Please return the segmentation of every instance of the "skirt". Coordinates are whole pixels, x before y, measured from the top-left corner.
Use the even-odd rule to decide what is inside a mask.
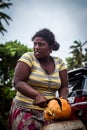
[[[49,124],[49,121],[48,123],[45,119],[44,121],[43,112],[44,111],[32,109],[22,108],[18,107],[13,101],[9,115],[8,122],[8,130],[39,130],[41,127],[42,126]]]

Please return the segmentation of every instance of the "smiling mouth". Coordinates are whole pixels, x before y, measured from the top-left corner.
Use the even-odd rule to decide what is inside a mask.
[[[36,51],[35,50],[35,54],[40,54],[40,52]]]

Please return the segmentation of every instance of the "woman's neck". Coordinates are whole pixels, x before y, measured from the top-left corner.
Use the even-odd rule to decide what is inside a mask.
[[[51,56],[47,56],[49,57],[46,57],[39,59],[39,62],[42,64],[49,64],[52,60]]]

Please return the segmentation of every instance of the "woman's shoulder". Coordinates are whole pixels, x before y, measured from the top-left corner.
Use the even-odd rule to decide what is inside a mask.
[[[60,57],[54,56],[52,56],[53,59],[58,62],[63,62],[63,61]]]
[[[57,57],[53,56],[53,60],[54,59],[57,66],[60,70],[68,69],[67,68],[67,66],[63,60],[59,57]]]
[[[33,52],[25,52],[22,56],[26,55],[27,56],[32,56],[33,58],[34,54]]]
[[[26,52],[19,58],[23,58],[26,59],[24,58],[29,59],[34,59],[34,53],[32,52]]]
[[[32,52],[27,52],[25,53],[20,57],[18,61],[20,61],[24,62],[30,66],[32,66],[32,65],[34,61],[34,53]]]

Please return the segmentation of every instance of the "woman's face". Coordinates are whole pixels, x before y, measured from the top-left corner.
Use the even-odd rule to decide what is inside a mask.
[[[48,43],[41,37],[35,37],[34,42],[33,40],[34,44],[34,54],[37,59],[44,58],[50,55],[51,50],[52,50]]]

